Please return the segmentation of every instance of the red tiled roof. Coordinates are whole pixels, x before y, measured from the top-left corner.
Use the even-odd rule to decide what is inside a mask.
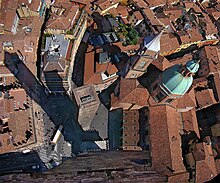
[[[162,34],[160,41],[161,45],[161,47],[160,52],[162,53],[168,51],[174,50],[178,48],[179,48],[179,44],[177,39],[178,38],[171,34]]]
[[[17,109],[25,109],[24,103],[25,104],[27,103],[27,99],[25,90],[23,89],[12,89],[14,90],[10,90],[9,92],[12,97],[14,97],[14,108]]]
[[[144,9],[148,8],[148,3],[143,0],[134,0],[134,1],[137,5],[139,7]]]
[[[106,9],[114,4],[118,3],[118,0],[110,0],[112,1],[108,0],[98,0],[94,2],[96,3],[95,4],[99,6],[101,10],[105,10]]]
[[[218,97],[218,101],[220,101],[220,72],[213,74],[214,76],[214,81],[215,85],[216,93]]]
[[[121,79],[120,82],[120,87],[119,97],[115,97],[114,94],[111,97],[111,105],[114,107],[120,106],[120,103],[125,103],[134,104],[140,106],[147,106],[148,104],[148,100],[150,96],[149,93],[146,88],[143,88],[136,79]]]
[[[122,79],[120,85],[120,94],[119,99],[124,101],[125,100],[130,100],[134,102],[136,100],[137,103],[142,104],[143,104],[143,106],[147,104],[147,101],[149,97],[149,94],[146,88],[143,88],[136,79]],[[141,95],[138,95],[139,94]]]
[[[195,132],[199,138],[200,136],[199,129],[197,120],[196,113],[194,109],[191,110],[186,112],[181,113],[182,117],[183,125],[183,129],[187,131],[187,132],[194,131],[195,131]]]
[[[195,93],[193,89],[191,90],[183,96],[180,98],[176,100],[177,102],[177,106],[175,106],[179,109],[183,109],[192,108],[196,107],[196,104]]]
[[[186,9],[188,9],[192,8],[197,12],[201,12],[202,14],[202,10],[198,7],[196,3],[192,2],[184,2]]]
[[[205,157],[206,158],[202,158],[201,161],[199,159],[196,163],[196,182],[204,182],[208,181],[212,179],[217,175],[217,171],[215,162],[214,157],[212,150],[211,145],[206,145],[203,141],[200,146]]]
[[[170,62],[164,57],[159,55],[157,59],[153,60],[151,64],[152,64],[162,71],[163,71],[169,67],[171,67],[173,64]]]
[[[165,9],[164,14],[168,16],[171,21],[174,21],[182,15],[182,10],[178,8],[170,8],[166,10]]]
[[[215,46],[205,46],[206,59],[207,59],[209,68],[211,73],[218,72],[220,69],[220,53],[219,49]]]
[[[217,21],[220,17],[220,12],[214,11],[216,12],[213,12],[211,13],[215,20]]]
[[[10,143],[10,134],[8,133],[3,133],[5,134],[0,134],[0,142],[2,146],[0,146],[0,154],[3,153],[5,153],[15,150],[15,149],[12,143]]]
[[[64,14],[59,16],[54,13],[51,14],[51,16],[47,22],[46,28],[53,29],[55,29],[66,30],[71,28],[72,22],[74,22],[79,12],[79,6],[72,6],[70,3],[68,7],[67,5],[65,12],[64,11],[65,15]]]
[[[148,92],[146,88],[136,88],[126,96],[120,100],[122,101],[120,102],[135,104],[141,106],[147,106],[148,104],[149,93]]]
[[[161,22],[159,21],[158,20],[154,14],[153,10],[152,10],[148,8],[146,9],[143,10],[143,11],[147,17],[150,21],[151,24],[154,25],[161,25],[162,26]]]
[[[84,84],[99,84],[103,83],[102,76],[101,78],[101,73],[105,72],[106,71],[109,75],[113,75],[114,74],[118,71],[116,67],[112,63],[108,62],[109,63],[100,64],[94,60],[95,58],[95,52],[93,51],[89,51],[86,53],[85,58],[84,76]],[[105,81],[109,80],[108,81],[112,78],[110,78]]]
[[[137,20],[141,20],[144,19],[140,11],[135,11],[134,13],[134,17],[135,16]]]
[[[220,159],[216,159],[215,161],[216,167],[218,174],[220,173]]]
[[[186,33],[181,31],[178,32],[178,33],[180,37],[181,43],[184,44],[191,43],[203,40],[203,38],[197,27],[192,27],[192,29],[187,31]]]
[[[201,78],[197,78],[193,80],[193,85],[196,87],[200,87],[204,88],[208,87],[208,79],[207,81],[206,77],[199,77]]]
[[[95,56],[95,52],[93,51],[91,51],[85,54],[85,61],[84,76],[84,83],[85,83],[93,76],[95,68],[94,63]]]
[[[215,24],[213,24],[208,14],[203,13],[203,16],[206,18],[204,20],[206,24],[205,30],[206,28],[206,34],[208,35],[211,34],[209,35],[216,34],[218,33],[217,25],[216,27]]]
[[[168,177],[168,183],[177,183],[177,182],[181,183],[188,182],[189,176],[189,172],[182,172],[184,173],[175,174],[171,176]]]
[[[217,102],[214,97],[214,94],[212,89],[207,89],[200,91],[196,91],[195,96],[196,96],[196,100],[198,104],[198,107],[201,108],[207,107],[213,104],[217,103]]]
[[[171,175],[172,174],[171,170],[175,171],[174,173],[185,171],[185,167],[183,163],[182,157],[181,142],[181,138],[179,133],[180,123],[181,123],[180,118],[180,114],[172,107],[165,105],[161,106],[151,107],[149,109],[150,138],[151,146],[152,168],[158,171],[162,172],[167,175]]]
[[[9,112],[10,113],[14,111],[14,100],[12,98],[8,99],[2,99],[4,98],[0,99],[0,110],[1,108],[0,112],[0,116],[9,116]]]

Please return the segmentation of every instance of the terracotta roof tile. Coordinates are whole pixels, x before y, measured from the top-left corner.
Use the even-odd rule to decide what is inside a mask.
[[[218,174],[220,173],[220,159],[216,159],[215,161],[216,167]]]
[[[181,138],[179,132],[180,126],[180,114],[173,108],[167,105],[163,106],[149,107],[150,114],[149,112],[150,136],[151,148],[152,164],[152,168],[158,171],[162,172],[167,175],[172,175],[172,170],[176,173],[180,172],[185,171],[185,167],[183,164],[182,157],[181,142]]]
[[[170,8],[166,10],[165,9],[164,14],[168,16],[171,21],[174,21],[182,15],[182,10],[178,8]]]
[[[0,134],[0,142],[2,146],[0,146],[0,154],[9,152],[15,150],[15,149],[12,143],[9,143],[12,141],[10,140],[11,138],[9,133],[3,133],[5,134]]]
[[[192,54],[185,54],[184,56],[176,58],[176,59],[169,60],[173,65],[178,64],[180,64],[185,65],[187,61],[188,62],[190,59],[191,61],[193,57]]]
[[[198,107],[201,108],[207,107],[213,104],[217,103],[214,97],[214,94],[212,89],[207,89],[200,91],[196,91],[195,96],[196,96],[196,100],[198,104]]]
[[[192,2],[184,2],[185,6],[187,10],[191,8],[192,8],[197,12],[201,12],[202,14],[202,11],[198,6],[196,3]]]
[[[216,24],[213,24],[208,14],[204,14],[203,12],[203,16],[205,17],[205,20],[204,20],[206,24],[205,30],[206,28],[206,34],[208,35],[217,34],[218,32],[217,26],[214,25]]]
[[[161,25],[162,26],[161,22],[159,21],[158,20],[155,15],[153,11],[154,10],[152,10],[148,8],[146,9],[143,10],[143,11],[149,20],[152,25]]]
[[[25,90],[23,89],[12,89],[14,90],[10,90],[9,92],[12,97],[14,97],[14,108],[17,109],[25,109],[24,103],[25,104],[27,103],[27,99]]]
[[[196,113],[194,109],[191,110],[186,112],[183,112],[181,113],[182,117],[183,125],[183,129],[189,132],[191,131],[195,131],[198,137],[200,137],[199,129],[197,120]]]
[[[144,19],[140,11],[135,11],[134,13],[134,17],[135,16],[137,20],[141,20]]]
[[[138,83],[139,82],[135,79],[121,79],[120,84],[120,94],[119,98],[121,99],[125,97],[126,96],[137,87]]]
[[[206,58],[204,59],[207,59],[209,69],[211,73],[218,72],[220,69],[220,55],[219,51],[220,52],[218,48],[215,46],[205,46],[204,50],[206,54]]]
[[[189,173],[188,172],[184,172],[179,174],[175,174],[173,175],[168,177],[168,183],[177,183],[177,182],[181,183],[188,182],[189,178]]]
[[[99,1],[95,1],[95,4],[99,6],[101,10],[105,10],[106,9],[114,4],[118,3],[118,0],[111,0],[113,1],[107,0],[97,0]]]
[[[152,64],[162,71],[163,71],[169,67],[171,67],[173,64],[170,62],[164,57],[159,55],[157,59],[153,60],[151,64]]]
[[[136,79],[121,79],[120,82],[120,88],[119,97],[115,97],[113,94],[111,97],[111,104],[113,107],[117,107],[120,106],[120,103],[125,103],[134,104],[138,106],[147,106],[148,104],[148,100],[150,96],[149,93],[146,88],[143,88]]]
[[[84,76],[84,83],[88,81],[92,76],[94,73],[95,68],[94,63],[95,53],[96,52],[92,51],[85,54],[85,61]]]
[[[92,48],[88,48],[87,53],[86,52],[85,58],[84,75],[84,84],[100,84],[105,82],[102,79],[102,78],[101,74],[105,72],[106,71],[109,75],[113,75],[118,71],[116,67],[116,66],[109,62],[101,64],[99,64],[95,59],[95,52],[91,50],[92,51],[88,51]],[[105,81],[108,81],[118,76],[116,75],[111,78],[110,78]]]
[[[148,8],[148,3],[146,1],[142,0],[134,0],[134,1],[137,5],[138,7],[143,8],[143,9]]]
[[[0,101],[0,110],[1,108],[0,112],[0,116],[3,117],[8,117],[10,114],[11,113],[14,111],[14,100],[12,98],[8,99],[1,98]]]
[[[71,26],[76,19],[77,16],[79,12],[79,6],[72,6],[70,2],[69,6],[68,7],[68,3],[61,4],[63,5],[61,6],[65,5],[66,7],[65,14],[61,15],[60,16],[54,13],[51,13],[51,16],[47,22],[46,28],[51,29],[53,29],[66,30],[71,28]]]
[[[206,77],[199,77],[201,78],[197,78],[193,80],[193,84],[195,87],[199,87],[206,88],[208,87],[208,81]]]
[[[175,106],[179,109],[183,109],[182,110],[196,107],[196,104],[195,93],[193,89],[191,90],[182,97],[176,100],[177,102],[177,106]]]
[[[148,92],[145,88],[135,88],[135,89],[122,99],[121,98],[121,102],[135,104],[139,106],[147,106],[148,104],[149,93]]]
[[[220,12],[216,11],[211,13],[215,20],[217,21],[220,17]]]
[[[161,37],[160,44],[161,42],[161,48],[160,52],[162,53],[168,51],[174,50],[178,48],[179,46],[179,44],[177,38],[171,34],[163,34]]]
[[[218,73],[213,74],[214,76],[214,81],[215,85],[216,93],[218,97],[218,101],[220,101],[220,72]]]
[[[213,156],[211,145],[207,145],[204,143],[199,143],[202,144],[198,146],[202,147],[199,149],[202,149],[202,153],[204,153],[205,158],[202,158],[201,161],[199,159],[196,163],[196,182],[205,182],[211,180],[213,178],[217,175],[217,171],[214,158],[214,154]]]

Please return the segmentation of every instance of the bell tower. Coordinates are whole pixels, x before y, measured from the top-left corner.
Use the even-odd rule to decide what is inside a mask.
[[[144,40],[144,42],[138,53],[130,58],[130,60],[129,64],[126,65],[124,69],[125,69],[125,74],[126,72],[125,78],[135,78],[139,77],[146,72],[147,68],[152,61],[157,58],[158,54],[160,50],[160,39],[162,35],[162,31],[161,33],[154,37],[146,37]]]

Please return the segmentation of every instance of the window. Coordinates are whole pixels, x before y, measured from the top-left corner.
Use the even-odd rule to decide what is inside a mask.
[[[131,77],[136,78],[134,77],[138,77],[136,76],[138,75],[133,73]]]
[[[165,95],[163,93],[159,92],[156,96],[156,98],[160,101],[165,98]]]
[[[86,95],[88,96],[84,96],[80,98],[81,102],[83,103],[88,101],[92,99],[93,97],[90,95]]]
[[[153,86],[153,90],[155,90],[158,86],[158,84],[156,84]]]
[[[144,61],[142,61],[139,66],[142,68],[145,66],[146,62]]]
[[[169,103],[173,101],[173,99],[169,99],[164,102]]]

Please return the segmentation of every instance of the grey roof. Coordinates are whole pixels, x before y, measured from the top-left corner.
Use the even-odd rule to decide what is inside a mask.
[[[102,52],[100,53],[99,54],[99,63],[105,63],[110,61],[110,58],[108,52]]]
[[[52,35],[51,37],[47,37],[46,40],[45,51],[49,51],[50,54],[48,55],[52,55],[56,57],[56,56],[64,58],[66,58],[67,53],[70,41],[70,40],[64,38],[64,35]]]
[[[114,33],[116,32],[106,32],[108,33],[103,33],[103,34],[107,39],[109,43],[110,41],[110,43],[119,41],[119,40],[116,34]]]

